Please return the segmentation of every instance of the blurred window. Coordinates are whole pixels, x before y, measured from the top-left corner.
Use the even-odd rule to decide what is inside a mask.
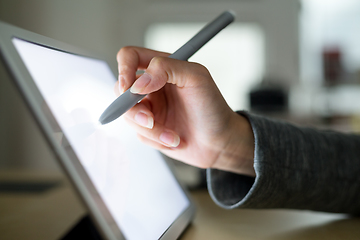
[[[301,74],[304,85],[314,88],[320,88],[315,93],[310,106],[314,114],[327,116],[340,115],[344,116],[351,115],[360,115],[360,109],[360,23],[360,0],[302,0],[301,31]],[[321,89],[327,77],[324,70],[324,53],[326,49],[328,55],[334,53],[338,54],[339,62],[336,66],[339,66],[341,75],[337,83],[329,88]]]
[[[208,68],[218,87],[229,105],[233,110],[248,109],[248,94],[252,86],[259,83],[264,73],[264,35],[262,29],[257,25],[254,24],[234,23],[223,30],[201,49],[190,58],[189,61],[200,63]],[[152,24],[147,30],[145,37],[145,46],[157,50],[172,53],[178,49],[203,27],[206,23],[160,23],[156,24]]]
[[[360,45],[359,41],[360,37],[360,0],[302,0],[302,8],[301,29],[302,35],[301,43],[302,53],[302,77],[305,82],[321,84],[323,76],[321,54],[324,48],[339,48],[342,53],[343,61],[345,70],[351,73],[360,72]]]

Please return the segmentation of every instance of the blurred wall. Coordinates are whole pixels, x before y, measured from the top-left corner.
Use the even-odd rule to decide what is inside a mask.
[[[57,1],[41,0],[0,0],[0,20],[40,34],[95,52],[105,57],[115,72],[117,68],[115,58],[117,51],[124,45],[144,45],[143,35],[150,22],[179,21],[194,21],[205,22],[209,20],[209,15],[214,16],[227,9],[234,9],[237,13],[237,21],[252,21],[260,23],[265,28],[266,42],[267,74],[284,79],[290,83],[298,81],[298,18],[299,4],[297,0],[220,1],[212,0],[181,1],[171,0],[78,0],[74,1],[68,0]],[[0,75],[0,169],[18,167],[48,169],[56,169],[55,161],[37,127],[13,85],[9,80],[1,65]]]

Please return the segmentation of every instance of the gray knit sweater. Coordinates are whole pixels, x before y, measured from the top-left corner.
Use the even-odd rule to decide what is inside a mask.
[[[207,169],[208,188],[212,198],[219,206],[230,209],[235,208],[281,208],[304,209],[319,211],[360,214],[360,135],[338,133],[329,131],[321,131],[313,129],[299,127],[247,113],[241,113],[249,119],[254,133],[255,139],[254,166],[256,174],[255,178],[213,169]]]

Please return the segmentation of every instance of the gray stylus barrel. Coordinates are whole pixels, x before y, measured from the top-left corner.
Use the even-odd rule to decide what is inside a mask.
[[[228,25],[234,20],[234,14],[228,11],[226,11],[219,16],[214,20],[208,24],[199,32],[185,44],[173,54],[168,57],[171,58],[185,61],[189,58],[205,44],[219,32]],[[143,99],[147,95],[134,94],[130,92],[130,89],[129,89],[116,99],[103,113],[100,117],[99,121],[102,125],[108,123],[119,117],[131,108],[137,103]]]
[[[203,28],[198,33],[179,49],[176,52],[169,56],[169,58],[177,59],[186,61],[197,51],[211,39],[224,28],[232,22],[234,21],[234,14],[228,11],[226,11],[216,18],[216,19],[209,23]]]

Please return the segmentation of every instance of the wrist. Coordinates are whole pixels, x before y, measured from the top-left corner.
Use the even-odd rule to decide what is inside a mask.
[[[234,112],[231,117],[229,121],[229,126],[224,136],[224,147],[219,155],[217,160],[214,162],[213,167],[222,170],[246,175],[251,176],[256,176],[255,171],[253,166],[254,162],[254,150],[255,146],[253,130],[252,129],[249,120],[244,116],[238,114]]]

